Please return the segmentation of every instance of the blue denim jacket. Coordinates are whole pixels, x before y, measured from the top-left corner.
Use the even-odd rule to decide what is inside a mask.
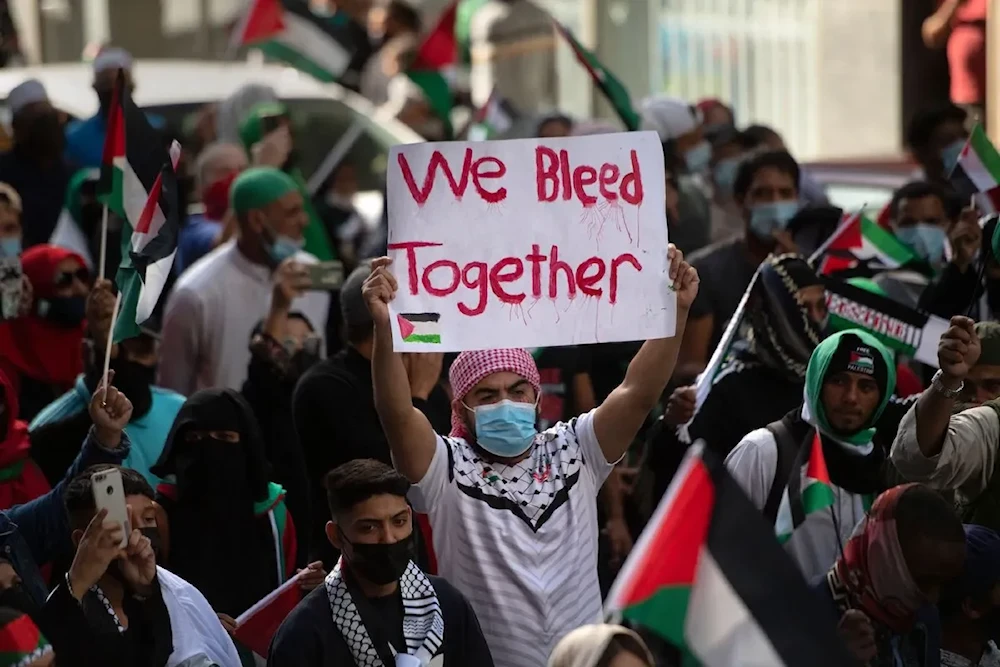
[[[62,480],[48,493],[27,503],[0,512],[0,557],[9,561],[22,580],[25,590],[40,604],[44,603],[48,592],[38,564],[47,564],[70,546],[70,528],[62,496],[69,481],[90,466],[100,464],[120,465],[128,453],[131,445],[126,434],[122,433],[121,444],[114,450],[103,449],[98,443],[92,426],[80,452]]]

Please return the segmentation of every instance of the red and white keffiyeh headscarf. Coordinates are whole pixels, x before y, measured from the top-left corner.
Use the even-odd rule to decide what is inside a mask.
[[[500,349],[467,351],[460,353],[451,366],[449,374],[449,380],[455,400],[452,407],[451,426],[450,436],[466,439],[470,437],[461,413],[462,408],[461,403],[474,386],[487,376],[499,372],[511,372],[525,379],[534,389],[537,395],[540,391],[540,376],[533,357],[526,349]]]

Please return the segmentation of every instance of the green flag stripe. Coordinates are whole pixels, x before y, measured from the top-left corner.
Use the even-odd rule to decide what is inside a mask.
[[[983,166],[990,174],[996,183],[1000,183],[1000,154],[989,139],[980,125],[976,125],[970,137],[970,147],[976,154]]]
[[[685,624],[692,588],[688,585],[661,587],[653,595],[639,603],[629,606],[622,610],[622,618],[643,626],[680,648],[686,647]]]
[[[331,73],[296,49],[277,40],[271,40],[254,46],[270,57],[284,62],[290,66],[314,77],[323,82],[336,82],[337,78]]]

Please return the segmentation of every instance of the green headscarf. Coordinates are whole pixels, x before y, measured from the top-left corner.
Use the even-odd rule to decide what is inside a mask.
[[[811,419],[820,432],[840,442],[859,447],[869,444],[876,431],[874,425],[882,414],[895,389],[896,379],[895,363],[889,350],[871,334],[859,329],[850,329],[833,334],[822,341],[813,352],[806,371],[805,400]],[[823,384],[832,359],[839,348],[845,336],[853,336],[880,355],[886,366],[885,387],[880,387],[881,395],[880,403],[867,422],[858,432],[849,435],[836,433],[827,420],[821,399]]]
[[[304,250],[322,261],[336,259],[329,237],[321,220],[316,212],[306,186],[306,181],[298,168],[292,168],[287,173],[303,196],[303,204],[309,218],[309,223],[303,233],[305,242]],[[265,135],[263,121],[265,117],[288,115],[287,106],[279,102],[262,102],[253,106],[239,125],[239,136],[249,156],[253,145],[260,141]]]
[[[230,190],[230,204],[236,214],[243,214],[249,211],[263,208],[286,194],[297,191],[296,183],[284,171],[271,167],[255,167],[243,171],[234,181]]]
[[[64,206],[78,226],[81,224],[82,208],[82,201],[81,192],[84,185],[89,182],[97,182],[100,178],[100,170],[95,168],[86,168],[77,171],[70,177],[66,190]]]

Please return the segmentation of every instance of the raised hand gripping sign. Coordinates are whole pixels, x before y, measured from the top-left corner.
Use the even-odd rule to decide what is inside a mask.
[[[388,178],[389,254],[399,287],[391,308],[395,349],[402,352],[451,351],[505,347],[539,347],[660,338],[674,335],[676,303],[668,278],[664,167],[661,143],[654,132],[636,132],[558,139],[431,143],[396,146],[390,153]]]

